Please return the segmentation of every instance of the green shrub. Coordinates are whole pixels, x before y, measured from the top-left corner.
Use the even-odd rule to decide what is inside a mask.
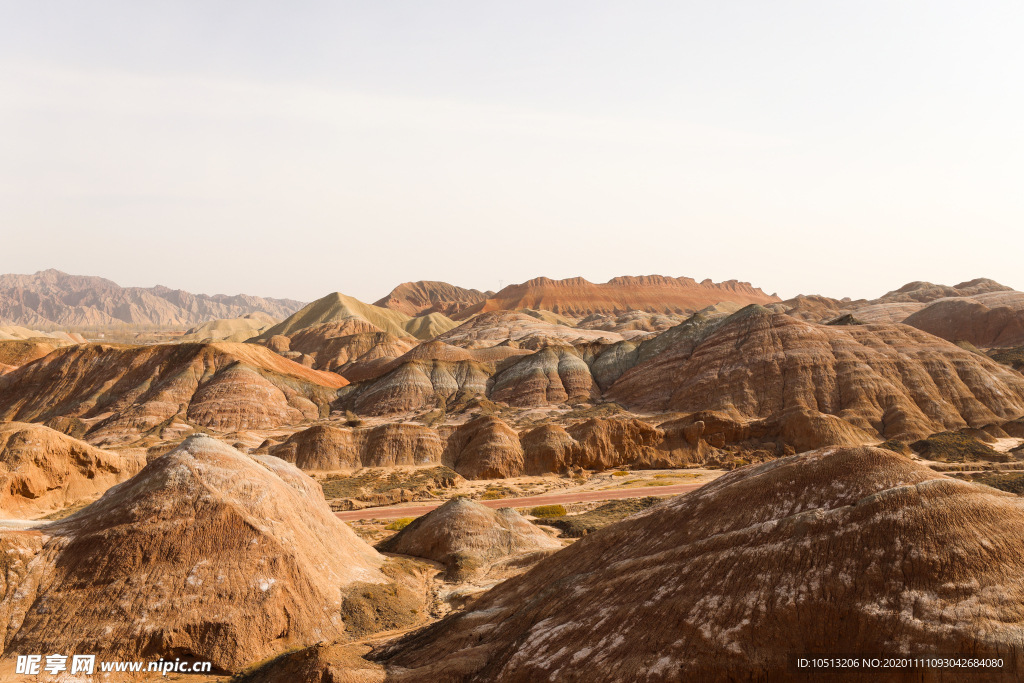
[[[530,514],[535,517],[540,518],[549,518],[566,516],[567,512],[563,505],[555,504],[553,505],[545,505],[536,507],[531,509]]]
[[[402,530],[412,522],[416,518],[410,517],[396,519],[385,527],[387,530],[398,531]]]

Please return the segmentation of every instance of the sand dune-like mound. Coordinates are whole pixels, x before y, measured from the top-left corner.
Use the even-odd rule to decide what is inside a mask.
[[[382,654],[398,682],[583,680],[592,681],[805,681],[808,674],[789,668],[790,653],[965,653],[1006,658],[1018,672],[1024,665],[1024,596],[1019,577],[1024,568],[1024,501],[1019,497],[979,485],[949,479],[889,451],[867,448],[822,450],[732,472],[694,492],[668,501],[588,536],[482,596],[470,609],[409,637]],[[933,670],[931,681],[964,681],[960,670]],[[874,671],[842,680],[906,680]],[[1011,680],[1004,672],[981,680]]]
[[[418,316],[433,313],[439,313],[448,317],[484,300],[493,295],[491,291],[483,292],[473,289],[466,289],[443,282],[433,281],[404,282],[387,295],[372,305],[402,312],[410,316]]]
[[[316,369],[338,373],[353,381],[363,381],[380,376],[393,367],[393,362],[416,346],[417,341],[409,337],[396,337],[359,318],[346,318],[339,321],[318,324],[301,329],[290,336],[278,335],[273,336],[263,342],[270,349],[286,357]]]
[[[420,316],[414,318],[402,312],[367,304],[339,292],[335,292],[309,304],[277,325],[262,333],[261,338],[268,339],[275,335],[292,336],[301,329],[324,323],[341,321],[348,318],[360,319],[396,337],[411,337],[419,339],[430,339],[458,325],[439,313]]]
[[[112,486],[131,477],[146,464],[142,457],[122,455],[101,450],[44,426],[15,422],[0,423],[0,517],[32,518],[79,503],[93,500]]]
[[[214,344],[177,344],[130,347],[103,345],[82,345],[57,350],[40,360],[0,378],[0,419],[40,422],[60,416],[82,419],[90,428],[88,439],[95,444],[98,439],[130,440],[179,416],[192,423],[225,431],[271,427],[319,418],[347,382],[336,374],[315,371],[292,362],[258,345],[218,343]]]
[[[65,520],[33,532],[0,532],[0,543],[20,549],[19,564],[0,596],[0,609],[7,629],[4,643],[6,652],[90,652],[124,660],[192,655],[228,672],[281,650],[340,637],[346,630],[341,615],[343,589],[354,582],[385,583],[385,577],[378,570],[384,559],[330,512],[318,484],[290,465],[272,457],[248,457],[211,438],[195,435],[171,452],[154,460],[134,478],[109,490],[99,501]]]
[[[675,278],[652,275],[636,277],[617,277],[604,284],[591,283],[582,278],[555,280],[541,277],[524,283],[506,287],[488,299],[455,315],[454,319],[467,319],[473,315],[490,311],[526,309],[547,310],[576,319],[598,314],[616,315],[632,311],[667,314],[689,314],[708,306],[724,301],[746,304],[779,301],[778,297],[768,295],[747,283],[732,281],[713,283],[709,279],[699,283],[689,278]]]
[[[424,516],[417,518],[397,534],[377,545],[380,550],[426,558],[440,562],[447,567],[446,581],[454,582],[463,581],[480,572],[490,563],[520,554],[561,549],[561,543],[523,518],[512,507],[493,510],[467,498],[455,498]]]
[[[654,411],[718,411],[739,423],[769,419],[783,428],[790,418],[804,420],[803,429],[817,423],[827,427],[833,421],[816,415],[834,416],[864,433],[864,439],[912,441],[937,432],[998,423],[1024,415],[1024,377],[986,358],[906,325],[817,325],[752,305],[717,324],[679,338],[659,354],[624,373],[604,395],[625,406]],[[827,445],[808,436],[803,447]]]
[[[264,313],[254,313],[243,317],[230,319],[218,319],[210,321],[186,331],[184,335],[177,340],[181,342],[211,342],[215,341],[242,342],[257,336],[280,321]]]

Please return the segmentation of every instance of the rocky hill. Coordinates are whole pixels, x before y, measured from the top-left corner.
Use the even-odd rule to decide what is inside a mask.
[[[828,449],[737,470],[692,493],[672,499],[590,535],[486,593],[466,611],[409,636],[376,656],[403,683],[499,681],[514,683],[543,680],[630,681],[810,681],[789,664],[790,653],[969,653],[976,657],[1005,657],[1019,670],[1022,663],[1016,645],[1024,640],[1020,575],[1024,568],[1024,502],[1020,497],[980,485],[950,479],[890,451],[870,448]],[[964,679],[961,671],[932,670],[930,680],[950,683]],[[842,680],[905,680],[871,671]],[[983,680],[1010,680],[1005,671]]]
[[[124,324],[175,325],[187,327],[198,325],[210,320],[237,318],[259,312],[278,319],[286,318],[305,304],[294,300],[262,298],[246,295],[214,295],[194,294],[161,286],[149,288],[121,287],[112,281],[97,277],[71,275],[52,269],[29,275],[0,275],[0,323],[27,326],[99,326]]]
[[[727,300],[739,304],[781,302],[776,295],[768,295],[749,284],[732,280],[716,284],[709,279],[700,282],[684,277],[676,278],[653,275],[636,277],[617,277],[604,284],[592,283],[580,277],[561,280],[554,280],[543,277],[506,287],[489,298],[454,315],[454,319],[463,320],[482,312],[525,309],[547,310],[572,318],[580,319],[597,314],[616,315],[631,311],[666,314],[687,314]]]
[[[819,325],[752,305],[716,324],[683,329],[664,351],[626,371],[608,390],[605,396],[628,407],[652,411],[717,412],[713,420],[769,435],[773,432],[800,450],[830,444],[853,444],[893,438],[911,441],[942,431],[1000,423],[1024,414],[1024,377],[994,361],[906,325],[885,324]]]
[[[561,543],[522,517],[512,507],[493,510],[469,499],[454,498],[426,515],[416,519],[398,533],[378,545],[379,550],[435,560],[446,566],[448,582],[460,582],[484,571],[490,563],[521,554],[561,549]]]
[[[265,428],[319,418],[347,382],[338,375],[309,369],[257,345],[226,343],[207,344],[174,344],[133,347],[87,344],[58,349],[43,358],[0,377],[0,420],[48,422],[69,433],[87,436],[91,443],[110,444],[136,440],[145,434],[191,430],[193,424],[225,431]]]
[[[385,560],[331,513],[318,484],[278,458],[246,456],[212,438],[194,435],[174,451],[154,460],[132,479],[109,490],[99,501],[58,523],[33,531],[0,531],[0,542],[7,571],[0,592],[1,633],[5,652],[89,652],[112,659],[134,660],[191,656],[229,672],[288,648],[339,638],[346,632],[341,607],[347,586],[386,583],[379,569]]]
[[[376,306],[395,310],[410,316],[415,316],[438,313],[449,317],[475,304],[482,302],[495,293],[490,291],[483,292],[473,289],[466,289],[442,282],[432,281],[404,282],[387,295],[373,304]]]
[[[131,477],[146,465],[142,457],[104,451],[41,425],[2,421],[0,425],[0,516],[10,518],[33,518],[77,504],[90,502],[114,485]]]

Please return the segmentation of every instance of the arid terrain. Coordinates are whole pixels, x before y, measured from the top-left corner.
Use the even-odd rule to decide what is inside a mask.
[[[107,280],[52,271],[0,277],[0,545],[5,559],[0,587],[1,679],[14,681],[17,655],[88,651],[110,660],[211,661],[207,677],[168,673],[169,680],[366,682],[601,681],[1020,680],[1024,668],[1024,294],[985,278],[947,286],[913,281],[870,301],[805,294],[786,300],[744,282],[656,276],[617,277],[606,283],[538,278],[493,292],[428,281],[402,283],[371,305],[336,291],[310,303],[243,295],[195,295],[166,288],[123,288]],[[966,655],[1004,660],[996,671],[865,672],[828,680],[793,667],[794,656],[829,655]],[[46,673],[23,680],[58,680]]]

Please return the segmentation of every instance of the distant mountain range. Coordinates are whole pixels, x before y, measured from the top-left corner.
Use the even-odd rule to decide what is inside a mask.
[[[287,299],[264,298],[242,294],[232,296],[195,294],[158,285],[152,288],[122,287],[111,281],[100,277],[71,275],[52,269],[30,275],[0,274],[0,324],[40,327],[55,326],[68,327],[131,324],[177,325],[192,326],[216,319],[236,318],[255,313],[263,313],[277,319],[286,318],[302,308],[306,303]]]

